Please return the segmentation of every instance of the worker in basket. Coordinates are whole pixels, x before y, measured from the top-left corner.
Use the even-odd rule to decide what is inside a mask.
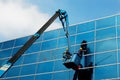
[[[63,54],[63,57],[64,61],[65,61],[71,58],[72,55],[69,51],[67,47],[66,50]]]
[[[87,41],[83,40],[80,46],[80,49],[78,51],[78,55],[81,59],[84,52],[85,55],[86,53],[87,55]]]
[[[90,64],[87,66],[90,68],[84,69],[82,65],[83,64],[79,64],[77,69],[75,71],[73,78],[73,80],[78,80],[76,79],[81,80],[92,80],[93,68],[93,63],[91,61]]]

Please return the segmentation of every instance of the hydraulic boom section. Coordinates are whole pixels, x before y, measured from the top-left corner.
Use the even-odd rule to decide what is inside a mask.
[[[68,45],[69,43],[69,39],[68,28],[69,24],[68,20],[68,16],[66,12],[66,11],[58,9],[60,10],[56,11],[56,13],[42,26],[29,40],[20,48],[16,54],[7,61],[6,62],[6,63],[1,66],[0,69],[0,77],[2,77],[8,70],[21,56],[34,42],[38,39],[41,35],[54,21],[58,16],[62,24],[63,28],[65,32],[65,34],[68,40]],[[68,48],[70,48],[69,45]]]

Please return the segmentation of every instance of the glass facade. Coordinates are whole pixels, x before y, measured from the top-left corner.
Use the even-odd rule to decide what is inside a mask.
[[[80,47],[81,42],[85,39],[88,43],[88,47],[90,50],[90,54],[88,55],[82,56],[87,58],[88,62],[94,62],[92,80],[115,80],[119,78],[120,78],[120,16],[119,14],[113,16],[99,19],[87,22],[80,24],[73,25],[69,27],[71,49],[72,53],[77,53]],[[38,40],[21,56],[9,70],[0,80],[73,80],[74,70],[70,69],[67,69],[63,64],[63,58],[62,60],[63,52],[65,51],[68,44],[63,30],[62,28],[60,29],[54,30],[46,32],[44,32]],[[7,60],[15,54],[25,43],[30,37],[31,36],[27,36],[27,37],[20,38],[4,42],[0,42],[0,66]],[[80,62],[84,64],[84,59]]]

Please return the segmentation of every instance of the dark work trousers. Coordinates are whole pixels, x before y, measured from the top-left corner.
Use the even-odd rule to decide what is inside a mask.
[[[73,80],[77,80],[78,77],[78,80],[92,80],[92,69],[83,69],[81,70],[76,70],[74,75]]]

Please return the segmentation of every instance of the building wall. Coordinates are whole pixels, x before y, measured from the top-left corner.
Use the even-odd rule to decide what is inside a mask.
[[[86,40],[88,42],[88,46],[90,50],[90,54],[84,55],[88,57],[89,57],[89,62],[93,62],[94,64],[93,80],[97,80],[114,79],[120,78],[120,15],[115,15],[111,16],[82,23],[70,26],[69,28],[70,36],[70,41],[71,45],[72,53],[76,53],[79,50],[82,40]],[[59,29],[55,30],[46,32],[43,34],[41,36],[22,56],[4,76],[4,77],[0,79],[1,80],[72,80],[74,74],[74,70],[70,69],[67,69],[63,64],[62,55],[65,50],[67,46],[67,41],[63,29]],[[0,67],[4,61],[7,60],[17,52],[20,48],[30,37],[31,36],[29,36],[21,38],[3,42],[0,43]]]

